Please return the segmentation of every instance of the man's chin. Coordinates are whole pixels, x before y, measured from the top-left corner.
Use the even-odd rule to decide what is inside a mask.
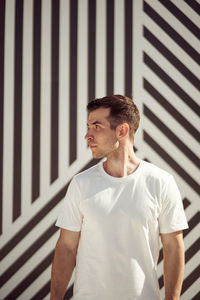
[[[92,155],[94,159],[100,159],[104,157],[104,155],[102,154],[92,152]]]

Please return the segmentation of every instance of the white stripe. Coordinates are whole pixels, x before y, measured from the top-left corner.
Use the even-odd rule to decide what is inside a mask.
[[[145,13],[143,16],[143,20],[144,24],[160,41],[161,42],[187,67],[190,71],[198,76],[199,72],[199,65],[188,55],[170,36],[157,24],[148,16]]]
[[[145,39],[144,40],[143,49],[147,54],[147,55],[151,57],[156,64],[169,76],[172,80],[180,86],[185,93],[192,95],[193,100],[200,104],[200,96],[199,91],[184,75],[183,76],[181,71],[180,71],[167,59],[149,42]]]
[[[161,130],[160,130],[155,126],[153,122],[151,122],[146,116],[143,120],[143,122],[144,130],[151,136],[153,136],[153,138],[167,153],[169,155],[177,162],[179,163],[182,168],[188,175],[195,180],[195,178],[198,178],[199,174],[199,170],[196,166],[196,165],[191,162],[189,158],[185,156],[183,152],[169,139],[163,134]]]
[[[197,38],[191,33],[189,29],[182,24],[173,14],[158,1],[152,3],[152,1],[148,0],[145,1],[163,18],[184,40],[188,42],[189,41],[190,46],[194,48],[198,53],[200,45],[200,44]]]
[[[22,214],[27,212],[28,207],[31,203],[31,184],[32,174],[31,170],[32,164],[32,102],[32,94],[33,90],[32,83],[32,63],[33,47],[32,43],[33,37],[32,38],[33,22],[33,0],[29,0],[24,2],[23,39],[23,86],[22,97],[23,101],[22,110]]]
[[[42,49],[41,54],[41,141],[41,153],[40,174],[40,178],[41,196],[47,190],[50,182],[50,138],[51,126],[50,121],[51,123],[51,84],[51,2],[48,0],[43,0],[42,3],[42,34],[41,45]]]
[[[106,1],[104,0],[100,0],[102,1],[96,1],[96,12],[97,10],[96,19],[96,84],[95,82],[96,97],[102,97],[106,95]]]
[[[86,133],[87,115],[86,107],[88,99],[88,41],[88,0],[83,0],[78,2],[78,53],[78,68],[77,77],[78,81],[77,98],[77,133],[78,157],[86,155],[87,144],[84,138]]]
[[[124,3],[126,2],[119,0],[115,0],[114,7],[114,59],[114,94],[124,94],[124,79],[125,73],[124,71],[125,51],[124,47],[125,43],[125,36],[124,31],[125,33],[124,18]]]
[[[188,5],[187,4],[185,1],[181,0],[171,0],[176,7],[186,15],[184,16],[187,16],[192,22],[198,26],[200,25],[199,15]]]
[[[143,73],[142,66],[142,58],[143,60],[142,51],[142,41],[143,43],[142,34],[142,9],[143,1],[133,1],[132,13],[133,15],[133,29],[132,33],[133,45],[133,59],[132,64],[133,76],[132,80],[133,92],[133,99],[137,106],[140,112],[141,120],[140,125],[137,131],[135,139],[135,146],[140,149],[144,148],[143,147],[143,140],[142,121],[143,99],[143,90],[142,71]]]
[[[59,51],[60,49],[59,57],[60,61],[59,62],[59,176],[62,175],[69,163],[69,131],[70,126],[69,121],[69,100],[70,102],[69,95],[69,0],[61,0],[60,3],[60,44]]]
[[[14,32],[15,0],[6,1],[5,27],[5,47],[4,82],[4,130],[3,134],[4,138],[3,145],[3,232],[8,230],[12,222],[12,212],[13,190],[13,154],[14,139],[13,141],[14,133]]]
[[[191,135],[184,127],[183,125],[182,125],[165,109],[147,92],[145,90],[144,95],[144,103],[148,106],[149,106],[150,110],[154,112],[163,123],[175,134],[176,134],[179,139],[180,137],[184,138],[183,143],[185,143],[197,157],[199,154],[199,144],[197,140],[193,137]],[[161,90],[164,95],[168,93],[168,92],[167,90],[166,92],[164,88]],[[173,96],[172,99],[174,99]]]
[[[192,298],[198,293],[199,289],[199,278],[193,283],[191,284],[193,285],[189,286],[189,287],[183,294],[181,297],[181,300],[196,299],[198,298]]]
[[[166,85],[164,81],[159,78],[160,77],[156,75],[156,73],[152,71],[149,67],[144,64],[143,67],[143,76],[154,86],[159,93],[164,96],[164,97],[178,112],[196,128],[200,128],[199,119],[197,115],[188,105],[184,103],[184,101],[180,99],[178,95]],[[193,150],[196,151],[194,150],[199,148],[198,147]],[[190,95],[191,97],[194,95]],[[191,139],[193,139],[192,137],[191,135]]]

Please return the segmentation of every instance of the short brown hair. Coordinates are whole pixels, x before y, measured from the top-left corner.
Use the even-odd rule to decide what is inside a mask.
[[[120,95],[110,95],[112,96],[108,96],[101,98],[94,99],[89,102],[87,106],[87,110],[90,112],[102,107],[106,108],[110,108],[110,115],[108,119],[111,125],[111,129],[116,129],[116,127],[124,122],[128,123],[128,124],[130,128],[130,137],[132,138],[139,126],[140,118],[139,110],[132,100],[126,96]]]

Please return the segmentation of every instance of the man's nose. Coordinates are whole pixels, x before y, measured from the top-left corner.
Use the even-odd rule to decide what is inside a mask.
[[[84,138],[88,141],[92,139],[93,138],[90,131],[89,129]]]

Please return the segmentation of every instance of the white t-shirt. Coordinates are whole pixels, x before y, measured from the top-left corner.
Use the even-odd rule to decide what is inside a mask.
[[[102,162],[89,169],[74,176],[69,186],[64,202],[64,206],[58,218],[56,225],[62,228],[74,231],[81,231],[81,235],[78,249],[75,274],[74,289],[74,300],[156,300],[160,299],[156,269],[159,253],[159,233],[168,233],[188,228],[180,194],[172,175],[153,165],[142,160],[135,172],[128,176],[119,178],[108,175],[104,170]]]

